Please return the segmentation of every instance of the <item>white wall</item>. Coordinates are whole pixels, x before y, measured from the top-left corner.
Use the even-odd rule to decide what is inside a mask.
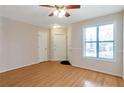
[[[114,75],[121,76],[122,76],[123,70],[122,71],[123,67],[122,63],[123,58],[122,54],[123,46],[122,42],[123,40],[122,32],[123,34],[122,25],[122,13],[116,13],[118,14],[109,15],[96,18],[80,22],[72,24],[72,30],[71,35],[72,33],[71,43],[72,45],[71,46],[72,52],[70,56],[71,56],[71,62],[73,66],[75,66],[79,67],[93,70],[102,72]],[[87,58],[86,59],[83,55],[83,32],[82,28],[86,26],[91,26],[91,25],[111,23],[112,22],[114,22],[115,26],[116,46],[116,58],[115,62],[110,61],[93,59]]]
[[[46,29],[38,27],[28,24],[13,20],[5,18],[0,18],[0,72],[8,71],[9,70],[24,66],[33,64],[38,63],[38,31],[42,31],[46,30]]]

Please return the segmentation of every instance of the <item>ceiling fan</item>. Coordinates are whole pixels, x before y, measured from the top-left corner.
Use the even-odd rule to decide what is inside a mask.
[[[38,5],[44,7],[54,8],[54,12],[53,10],[50,14],[47,15],[50,16],[54,16],[61,17],[59,18],[66,16],[64,17],[69,17],[71,15],[66,11],[69,9],[80,9],[80,5]]]

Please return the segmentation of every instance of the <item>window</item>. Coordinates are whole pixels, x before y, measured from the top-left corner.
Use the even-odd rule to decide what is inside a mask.
[[[103,25],[91,27],[85,28],[85,56],[88,57],[102,58],[107,59],[114,59],[114,26],[113,24],[109,24],[107,25]]]

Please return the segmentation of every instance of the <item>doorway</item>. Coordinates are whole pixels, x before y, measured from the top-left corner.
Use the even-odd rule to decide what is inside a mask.
[[[52,60],[66,60],[67,56],[67,38],[66,29],[60,28],[53,28],[55,29],[51,29],[51,40],[52,40],[51,44],[52,42],[51,47],[51,51],[52,55],[51,53]]]
[[[38,46],[39,50],[38,48],[39,54],[39,62],[49,61],[48,60],[48,53],[47,55],[48,47],[47,48],[48,44],[47,46],[48,38],[48,32],[46,31],[41,31],[43,32],[39,31],[38,36],[38,40],[39,48]]]

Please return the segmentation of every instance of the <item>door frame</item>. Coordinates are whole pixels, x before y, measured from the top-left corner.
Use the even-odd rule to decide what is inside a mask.
[[[38,33],[38,61],[41,62],[48,61],[48,31],[39,31]],[[47,36],[45,37],[46,39],[46,46],[45,44],[46,48],[45,46],[44,49],[44,51],[47,51],[43,53],[44,54],[45,53],[46,57],[44,57],[44,60],[41,56],[40,58],[41,54],[40,53],[41,49],[39,49],[44,47],[41,47],[40,47],[40,44],[39,41],[40,43],[39,39],[41,39],[43,38],[39,36],[44,33],[46,34],[43,34]],[[43,45],[41,43],[41,46]]]
[[[54,31],[55,33],[54,29],[58,30],[56,29],[61,29],[65,30],[66,44],[66,55],[65,59],[62,60],[67,60],[67,51],[68,53],[67,44],[67,38],[68,40],[67,36],[67,32],[66,28],[54,28],[52,29],[50,29],[50,60],[53,61],[60,61],[61,59],[54,58]],[[59,33],[58,32],[58,34],[59,34]]]

